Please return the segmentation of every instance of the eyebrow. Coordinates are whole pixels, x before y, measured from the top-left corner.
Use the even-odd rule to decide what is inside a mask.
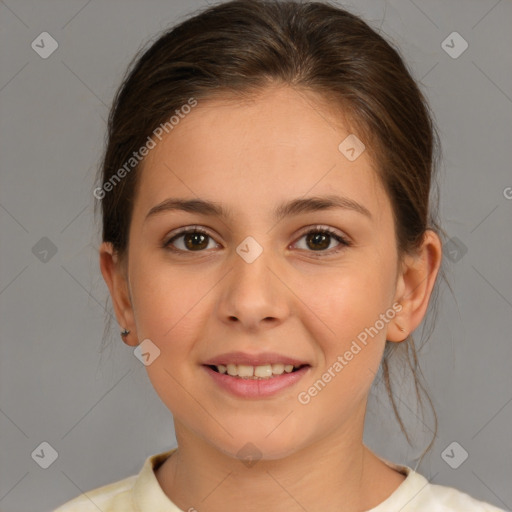
[[[354,211],[372,219],[372,215],[366,207],[352,199],[336,195],[326,195],[295,199],[280,205],[273,211],[273,218],[276,222],[285,217],[337,208]],[[151,217],[164,212],[179,210],[187,212],[230,219],[233,216],[220,204],[215,202],[198,199],[169,198],[151,208],[146,216],[145,221]]]

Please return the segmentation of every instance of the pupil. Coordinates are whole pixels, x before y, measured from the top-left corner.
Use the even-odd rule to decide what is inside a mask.
[[[197,249],[197,248],[201,249],[206,247],[208,243],[205,243],[206,239],[205,235],[201,233],[189,233],[185,235],[185,245],[186,245],[188,249]],[[199,245],[194,243],[194,242],[199,240],[201,239],[203,240],[203,244]]]
[[[309,244],[309,242],[313,241],[313,244],[321,243],[321,248],[310,247],[314,250],[319,250],[327,248],[329,245],[329,240],[330,235],[328,235],[321,233],[312,233],[314,234],[310,234],[307,238]]]

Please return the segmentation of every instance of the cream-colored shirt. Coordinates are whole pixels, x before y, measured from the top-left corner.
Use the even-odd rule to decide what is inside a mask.
[[[57,508],[54,512],[119,512],[187,512],[180,509],[165,495],[159,484],[154,471],[174,450],[170,450],[147,458],[139,474],[96,489],[83,494]],[[401,484],[386,500],[367,512],[504,512],[504,510],[475,499],[464,493],[453,488],[429,483],[427,479],[407,466],[400,466],[384,461],[390,466],[406,475],[406,479]]]

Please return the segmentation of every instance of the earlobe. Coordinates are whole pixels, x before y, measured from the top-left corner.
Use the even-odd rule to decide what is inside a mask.
[[[133,346],[137,346],[137,339],[134,318],[125,266],[110,242],[103,242],[99,248],[100,267],[103,277],[109,289],[115,314],[122,331],[126,333],[122,338],[127,345]]]
[[[401,304],[402,309],[396,316],[387,333],[387,340],[397,342],[404,341],[418,326],[424,318],[441,263],[442,251],[442,245],[438,235],[433,230],[427,230],[424,235],[421,246],[415,254],[404,256],[402,269],[398,278],[395,300]]]
[[[401,325],[402,320],[399,313],[392,323],[391,322],[389,327],[388,327],[386,339],[391,342],[400,342],[404,341],[409,337],[410,331]]]

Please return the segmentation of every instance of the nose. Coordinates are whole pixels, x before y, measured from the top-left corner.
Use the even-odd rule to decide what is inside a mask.
[[[275,327],[283,323],[289,314],[289,291],[285,284],[276,264],[269,251],[264,250],[252,263],[247,261],[237,254],[233,254],[233,267],[221,284],[222,290],[218,305],[218,313],[222,322],[233,328],[234,326],[242,330],[254,332],[263,329]]]

